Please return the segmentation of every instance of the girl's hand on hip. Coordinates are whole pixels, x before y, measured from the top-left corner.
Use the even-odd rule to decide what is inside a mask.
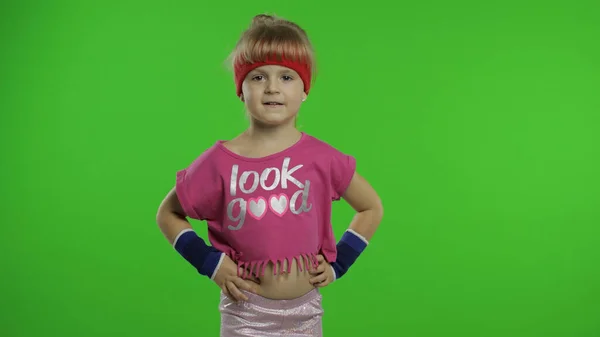
[[[235,302],[248,300],[248,297],[240,290],[244,290],[253,293],[257,293],[259,289],[260,280],[252,276],[246,280],[238,276],[238,266],[229,256],[225,255],[221,264],[214,278],[214,282],[219,286],[225,295]],[[245,270],[240,270],[240,274],[241,276]]]
[[[325,260],[323,256],[319,254],[317,257],[318,264],[317,268],[310,271],[310,274],[314,276],[310,279],[310,283],[317,287],[324,287],[328,285],[334,281],[333,269],[329,263]]]

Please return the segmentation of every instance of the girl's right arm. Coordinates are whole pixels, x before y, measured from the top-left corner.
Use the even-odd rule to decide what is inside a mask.
[[[255,280],[244,280],[238,276],[237,266],[228,256],[205,244],[203,240],[196,235],[180,203],[176,193],[176,188],[172,188],[159,206],[156,218],[157,223],[162,233],[172,246],[202,274],[209,277],[221,288],[225,295],[235,301],[244,300],[248,300],[247,296],[239,290],[240,289],[255,293],[258,291],[258,285]]]
[[[169,192],[160,205],[157,214],[157,223],[162,233],[172,246],[178,234],[187,229],[193,229],[186,216],[178,199],[175,187]]]

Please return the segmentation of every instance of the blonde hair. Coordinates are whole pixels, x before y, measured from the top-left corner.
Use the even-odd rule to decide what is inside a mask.
[[[316,75],[316,65],[314,49],[306,33],[300,26],[295,23],[273,15],[259,14],[254,17],[249,28],[243,32],[234,49],[228,58],[229,65],[233,70],[236,64],[262,62],[273,57],[280,61],[284,58],[298,62],[302,62],[308,65],[311,71],[311,83]]]

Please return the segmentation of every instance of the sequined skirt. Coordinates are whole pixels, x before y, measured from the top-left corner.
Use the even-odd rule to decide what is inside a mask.
[[[222,292],[219,308],[221,315],[221,337],[258,337],[281,336],[312,337],[322,337],[322,318],[323,314],[322,297],[317,288],[298,298],[289,300],[273,300],[249,293],[244,293],[249,297],[248,301],[236,303],[229,299]]]

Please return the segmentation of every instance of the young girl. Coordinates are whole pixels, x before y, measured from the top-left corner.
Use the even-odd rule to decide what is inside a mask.
[[[266,15],[258,15],[239,41],[232,55],[237,96],[244,104],[250,121],[248,129],[232,140],[217,142],[176,175],[176,183],[159,207],[157,221],[162,232],[175,249],[201,274],[213,280],[221,290],[221,336],[322,336],[322,310],[319,288],[326,286],[344,275],[366,247],[382,217],[382,207],[379,197],[366,180],[355,172],[355,160],[324,142],[297,130],[295,122],[299,109],[309,93],[315,67],[312,47],[304,30],[292,22]],[[332,202],[342,198],[358,212],[337,245],[330,221]],[[207,221],[210,247],[195,233],[186,217]],[[365,137],[357,132],[356,137]]]

